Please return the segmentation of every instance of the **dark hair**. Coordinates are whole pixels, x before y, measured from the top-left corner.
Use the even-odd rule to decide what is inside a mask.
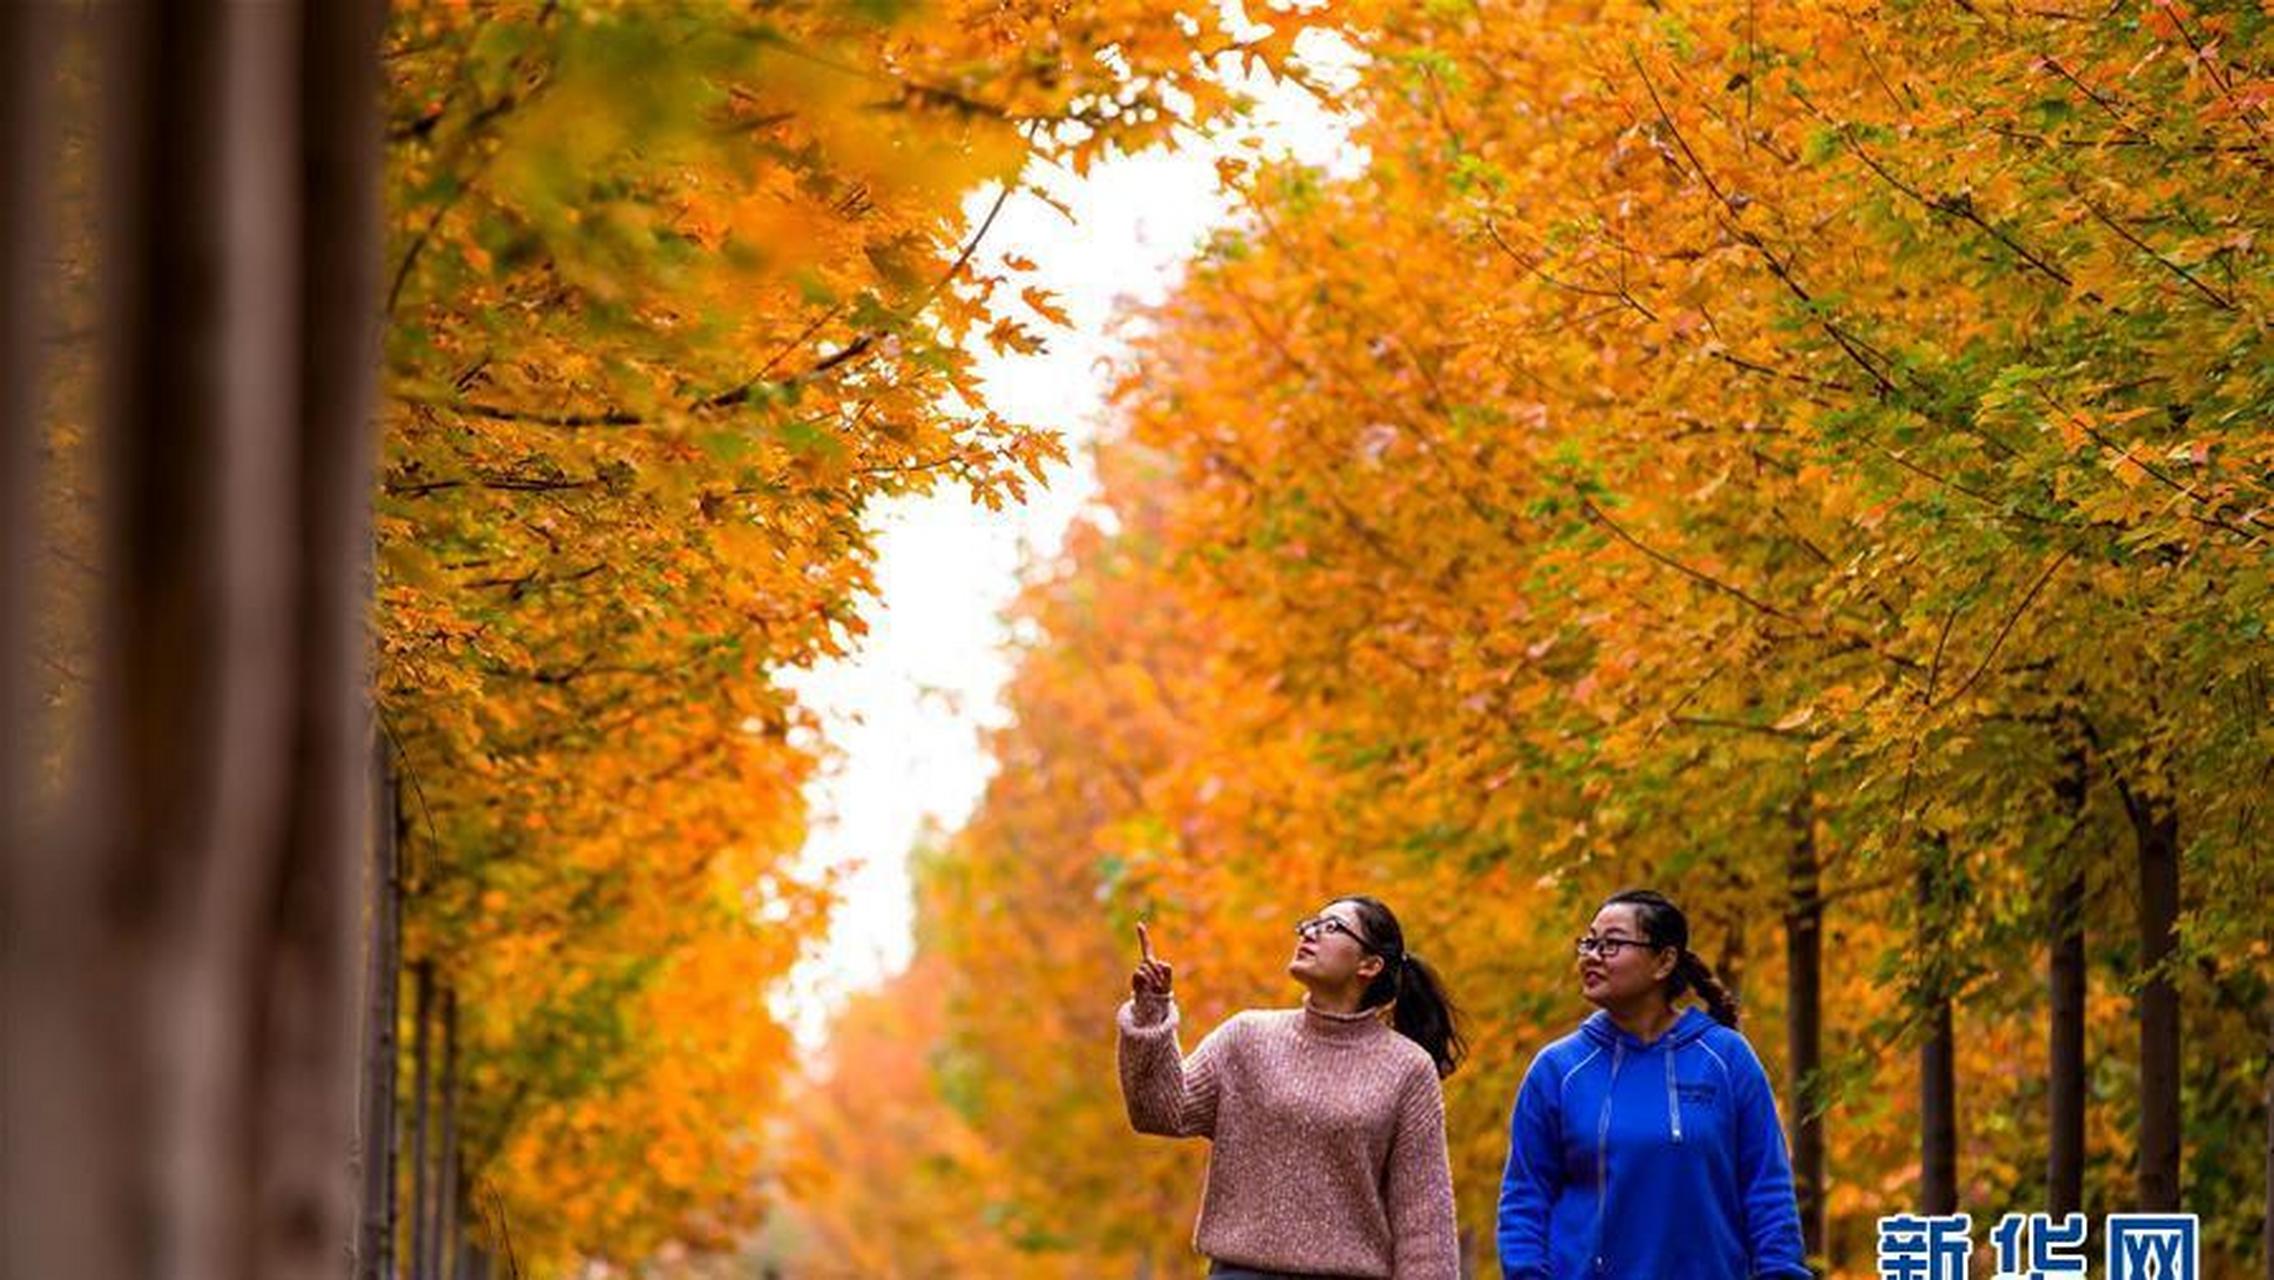
[[[1371,981],[1361,1001],[1368,1008],[1394,1002],[1392,1021],[1394,1028],[1429,1052],[1440,1077],[1449,1076],[1469,1052],[1461,1028],[1463,1015],[1450,998],[1437,974],[1419,957],[1406,948],[1401,926],[1390,909],[1376,898],[1352,894],[1333,900],[1353,905],[1364,933],[1364,945],[1384,961],[1383,970]]]
[[[1739,1001],[1723,984],[1706,961],[1688,949],[1690,927],[1683,911],[1661,894],[1644,888],[1619,892],[1606,899],[1602,906],[1625,905],[1635,906],[1637,919],[1649,944],[1655,949],[1674,948],[1678,953],[1675,969],[1665,982],[1669,1001],[1692,991],[1704,1002],[1712,1018],[1726,1026],[1737,1027],[1740,1017]]]

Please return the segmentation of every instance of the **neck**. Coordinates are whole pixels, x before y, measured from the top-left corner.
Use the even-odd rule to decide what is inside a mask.
[[[1606,1007],[1606,1011],[1617,1026],[1631,1036],[1647,1044],[1655,1041],[1672,1027],[1679,1015],[1671,1002],[1655,994],[1649,998],[1616,1007]]]
[[[1308,1004],[1322,1012],[1338,1014],[1359,1013],[1366,986],[1362,981],[1333,985],[1306,983]]]

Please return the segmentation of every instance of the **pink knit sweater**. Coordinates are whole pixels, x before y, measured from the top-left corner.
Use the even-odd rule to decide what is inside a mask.
[[[1430,1056],[1371,1012],[1341,1015],[1310,1008],[1241,1012],[1207,1035],[1189,1057],[1179,1055],[1176,1005],[1167,997],[1143,997],[1123,1004],[1118,1014],[1120,1079],[1130,1120],[1137,1131],[1168,1136],[1205,1136],[1214,1140],[1194,1245],[1209,1258],[1263,1270],[1395,1280],[1459,1280],[1458,1250],[1441,1087]]]

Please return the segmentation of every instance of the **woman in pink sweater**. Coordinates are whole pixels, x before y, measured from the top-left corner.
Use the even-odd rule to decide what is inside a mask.
[[[1409,951],[1394,914],[1374,898],[1348,896],[1301,923],[1288,973],[1307,989],[1301,1008],[1242,1011],[1206,1035],[1190,1055],[1180,1054],[1170,966],[1154,957],[1144,925],[1137,926],[1141,958],[1132,978],[1132,999],[1119,1011],[1119,1074],[1129,1118],[1139,1133],[1212,1139],[1211,1157],[1194,1242],[1220,1280],[1295,1280],[1327,1276],[1403,1280],[1459,1280],[1459,1258],[1440,1082],[1465,1055],[1457,1014],[1433,971]]]

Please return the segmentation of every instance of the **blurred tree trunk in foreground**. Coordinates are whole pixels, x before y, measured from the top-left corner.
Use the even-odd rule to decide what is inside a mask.
[[[0,565],[9,724],[0,766],[5,805],[5,1268],[13,1276],[336,1276],[350,1235],[361,864],[370,833],[370,749],[364,628],[369,581],[368,492],[377,347],[378,3],[161,5],[9,6],[0,18],[6,85],[5,345],[0,350],[8,535]],[[80,159],[57,148],[52,118],[34,99],[54,91],[63,41],[84,41],[95,143],[98,425],[93,433],[92,639],[81,662],[84,719],[54,737],[34,696],[40,658],[26,621],[51,530],[23,516],[46,459],[39,362],[47,319],[43,181]]]

